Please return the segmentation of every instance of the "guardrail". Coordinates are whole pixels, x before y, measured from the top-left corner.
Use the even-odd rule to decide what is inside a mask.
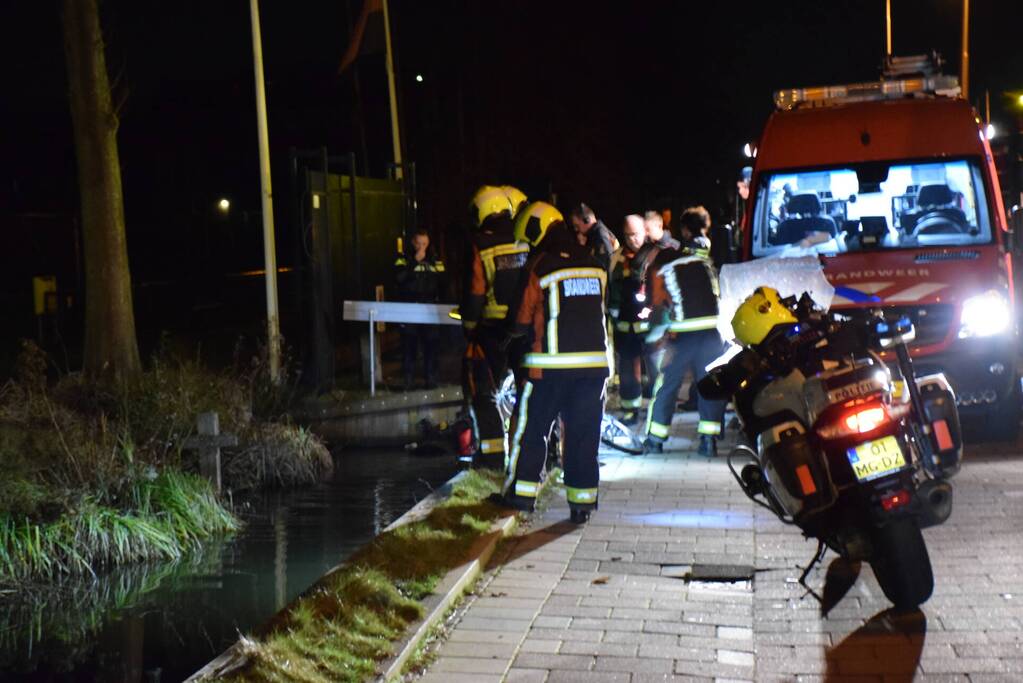
[[[409,324],[460,325],[460,319],[451,315],[458,308],[451,304],[427,304],[400,302],[362,301],[344,301],[342,316],[345,321],[366,321],[369,325],[369,343],[370,353],[374,356],[370,362],[370,395],[375,396],[376,369],[375,324],[379,322],[388,322]]]

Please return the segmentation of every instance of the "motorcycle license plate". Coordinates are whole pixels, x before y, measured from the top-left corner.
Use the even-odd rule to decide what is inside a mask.
[[[894,436],[887,436],[882,438],[864,443],[856,447],[847,450],[847,456],[858,481],[868,481],[891,473],[899,470],[906,466],[906,460],[897,440]]]

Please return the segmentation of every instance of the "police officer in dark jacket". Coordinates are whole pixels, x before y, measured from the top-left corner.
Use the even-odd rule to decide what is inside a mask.
[[[581,244],[585,245],[590,253],[606,271],[610,271],[611,259],[618,246],[618,242],[607,226],[597,219],[592,209],[584,203],[580,203],[573,211],[571,215],[571,222]]]
[[[396,259],[394,266],[397,297],[399,301],[417,303],[439,303],[446,284],[446,272],[444,264],[431,249],[429,234],[425,229],[419,228],[414,232],[408,249]],[[425,386],[428,390],[436,386],[436,348],[439,337],[439,328],[433,325],[401,324],[400,329],[402,352],[402,366],[405,390],[409,391],[412,387],[418,346],[422,348]]]

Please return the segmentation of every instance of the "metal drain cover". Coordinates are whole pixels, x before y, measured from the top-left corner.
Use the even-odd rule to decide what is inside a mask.
[[[694,564],[686,578],[691,581],[732,583],[730,582],[752,581],[756,570],[751,566],[743,565]]]

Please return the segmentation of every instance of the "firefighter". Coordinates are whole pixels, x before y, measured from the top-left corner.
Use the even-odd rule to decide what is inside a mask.
[[[667,440],[679,390],[687,370],[692,370],[694,384],[706,374],[705,367],[722,353],[723,343],[717,328],[719,291],[717,278],[709,258],[690,250],[682,249],[661,252],[650,267],[651,328],[647,338],[648,342],[655,342],[663,337],[665,347],[655,388],[655,396],[649,407],[644,452],[663,452],[663,443]],[[713,456],[717,455],[716,442],[722,431],[725,402],[708,400],[698,395],[700,445],[698,452],[702,455]]]
[[[526,195],[516,187],[508,185],[504,185],[500,188],[505,194],[512,206],[512,213],[513,217],[517,216],[529,203]]]
[[[470,222],[475,229],[470,248],[465,301],[460,310],[463,327],[467,337],[466,366],[463,384],[474,422],[478,447],[474,460],[475,466],[496,469],[504,469],[506,451],[504,425],[493,397],[508,370],[510,349],[502,345],[508,334],[507,319],[509,308],[518,292],[520,277],[528,255],[529,244],[515,242],[513,216],[514,207],[502,187],[483,186],[475,194],[470,205]]]
[[[398,256],[394,264],[397,300],[418,303],[438,303],[445,288],[446,276],[445,266],[430,247],[430,238],[426,229],[420,227],[411,236],[411,248]],[[402,352],[402,366],[405,391],[411,391],[418,346],[422,347],[425,389],[436,388],[436,349],[439,338],[439,329],[436,325],[399,324]]]
[[[612,257],[610,278],[608,285],[608,306],[611,326],[613,330],[614,347],[618,357],[616,366],[619,379],[619,404],[623,413],[622,422],[628,426],[637,424],[643,398],[650,399],[656,373],[653,358],[645,358],[645,337],[650,328],[646,316],[650,313],[646,303],[644,261],[640,254],[649,255],[650,249],[644,249],[647,236],[643,218],[633,214],[625,217],[623,228],[623,241]],[[644,364],[646,369],[644,382]]]
[[[585,523],[598,501],[599,468],[597,457],[609,365],[605,310],[606,272],[552,205],[537,201],[521,213],[516,221],[516,236],[538,247],[527,265],[526,281],[515,322],[514,335],[531,338],[530,352],[522,360],[527,377],[516,404],[516,426],[511,438],[511,459],[504,494],[497,497],[499,503],[518,510],[533,510],[547,453],[547,441],[555,420],[561,415],[564,433],[564,480],[573,523]]]

